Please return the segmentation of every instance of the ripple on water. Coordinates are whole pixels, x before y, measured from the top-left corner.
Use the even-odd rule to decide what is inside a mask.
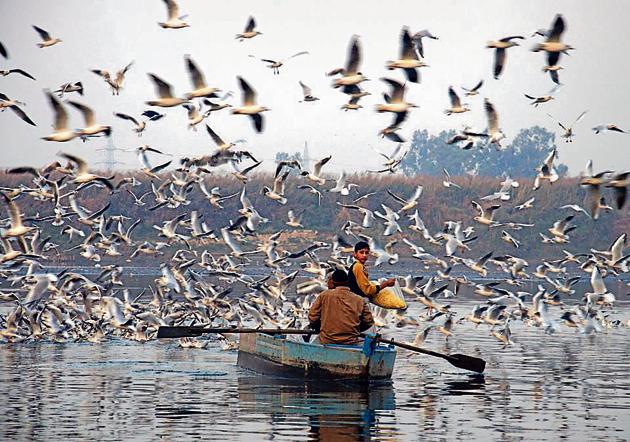
[[[468,354],[484,358],[488,363],[485,376],[471,376],[436,358],[399,353],[392,385],[361,389],[324,382],[313,385],[260,376],[235,367],[236,352],[221,352],[211,344],[207,350],[181,349],[173,342],[150,342],[142,344],[113,339],[100,344],[43,342],[0,346],[0,393],[4,399],[0,404],[0,440],[62,439],[121,440],[191,439],[248,441],[267,439],[292,441],[343,438],[386,440],[503,439],[516,440],[566,439],[577,440],[630,440],[630,377],[630,344],[627,327],[592,336],[583,336],[565,328],[552,335],[517,322],[512,325],[515,344],[504,349],[489,333],[488,326],[456,325],[454,337],[446,343],[441,335],[430,334],[425,346],[436,351]],[[413,340],[413,330],[400,329],[389,332],[399,340]],[[456,300],[452,303],[460,312],[470,309],[474,301]],[[618,315],[630,316],[630,305],[621,304]],[[407,314],[416,316],[419,310],[413,306]]]

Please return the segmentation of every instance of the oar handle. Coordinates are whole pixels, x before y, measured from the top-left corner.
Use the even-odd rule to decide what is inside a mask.
[[[236,334],[249,333],[261,333],[273,335],[282,334],[292,334],[307,335],[318,334],[319,332],[315,330],[289,328],[285,329],[275,328],[269,328],[265,329],[257,328],[236,328],[230,327],[214,328],[203,326],[160,326],[158,329],[157,338],[174,338],[199,336],[203,334],[220,333],[232,333]]]
[[[380,337],[377,337],[378,340],[384,343],[389,343],[396,346],[421,353],[429,355],[446,359],[449,359],[449,356],[444,354],[439,353],[404,343],[395,341],[393,339],[389,339]]]

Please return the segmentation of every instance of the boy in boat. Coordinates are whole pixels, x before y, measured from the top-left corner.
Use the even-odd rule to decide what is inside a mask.
[[[363,241],[359,241],[354,248],[354,254],[355,262],[349,268],[348,273],[350,290],[360,296],[371,298],[375,296],[380,290],[387,287],[391,287],[395,285],[395,279],[391,278],[379,284],[374,283],[370,281],[365,265],[369,257],[370,253],[369,244]]]
[[[370,328],[375,323],[366,300],[352,292],[348,286],[348,274],[342,270],[335,270],[328,280],[329,290],[326,290],[319,295],[311,307],[309,313],[310,329],[319,330],[319,340],[321,344],[340,344],[349,345],[356,344],[360,338],[360,333]]]

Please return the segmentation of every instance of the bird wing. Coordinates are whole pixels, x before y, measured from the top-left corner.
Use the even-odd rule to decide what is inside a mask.
[[[285,186],[285,181],[289,174],[289,171],[288,171],[276,178],[274,181],[273,191],[279,195],[283,195],[284,194]]]
[[[18,73],[24,76],[33,80],[37,80],[32,75],[22,69],[16,68],[17,69],[12,69],[8,72],[13,73]]]
[[[452,87],[449,87],[448,91],[451,104],[453,108],[457,108],[461,107],[461,102],[459,97],[456,93]]]
[[[401,197],[395,194],[388,189],[386,189],[387,193],[393,198],[402,204],[406,204],[408,202],[405,200]]]
[[[251,115],[250,116],[254,124],[255,130],[259,133],[263,131],[264,121],[263,117],[260,113]]]
[[[108,71],[104,69],[92,69],[92,72],[99,76],[99,77],[103,77],[106,81],[111,79],[111,78]]]
[[[9,57],[8,53],[4,45],[0,42],[0,55],[1,55],[6,59],[10,58]]]
[[[305,97],[313,94],[311,88],[306,85],[301,81],[299,81],[300,87],[301,85],[303,92],[303,94]]]
[[[345,72],[345,75],[353,75],[357,73],[359,65],[361,61],[361,56],[359,42],[357,36],[354,36],[351,41],[348,56]]]
[[[596,294],[603,294],[607,292],[605,284],[601,274],[597,266],[594,266],[592,272],[591,279],[590,281],[593,289]]]
[[[39,34],[43,41],[46,41],[51,39],[51,38],[48,32],[43,29],[33,25],[34,30]]]
[[[121,113],[114,113],[114,115],[122,119],[128,120],[133,122],[136,125],[138,125],[138,121],[133,117],[129,115]]]
[[[485,265],[485,263],[489,260],[493,253],[493,251],[488,252],[488,253],[477,260],[476,264],[481,267]]]
[[[245,28],[245,32],[252,32],[254,29],[256,25],[256,24],[255,20],[253,16],[250,16],[247,23]]]
[[[416,189],[413,196],[408,200],[408,202],[412,202],[417,201],[417,200],[421,195],[423,191],[423,186],[419,185]]]
[[[116,83],[120,85],[123,81],[126,73],[134,63],[133,61],[117,72],[116,75]]]
[[[415,35],[414,33],[413,41],[415,45],[417,51],[420,57],[424,58],[423,49],[422,37],[418,35],[418,33],[416,33]]]
[[[418,56],[414,48],[412,40],[407,27],[403,27],[401,34],[401,54],[400,58],[403,60],[412,59],[418,59]]]
[[[484,102],[484,106],[488,123],[488,127],[490,132],[497,131],[499,127],[498,126],[498,115],[493,105],[487,98]]]
[[[404,98],[404,85],[397,81],[392,79],[386,78],[382,78],[381,80],[389,84],[391,88],[391,95],[390,102],[395,103],[402,103]]]
[[[502,48],[498,48],[495,50],[494,65],[494,70],[493,74],[495,79],[498,79],[503,69],[505,63],[506,57],[506,50]]]
[[[589,110],[585,110],[579,115],[571,126],[572,127],[582,119],[588,111]]]
[[[62,130],[67,129],[68,116],[67,112],[63,106],[55,96],[51,93],[47,91],[47,94],[55,115],[54,130]]]
[[[474,201],[471,201],[472,204],[479,213],[479,216],[483,217],[484,215],[484,210],[482,206],[480,204],[473,200]]]
[[[254,89],[241,77],[237,76],[243,95],[243,105],[245,106],[256,105],[256,93]]]
[[[558,14],[555,18],[554,22],[548,36],[547,41],[550,42],[559,42],[562,34],[565,28],[565,24],[562,15]]]
[[[178,17],[179,13],[179,8],[177,4],[174,0],[164,0],[165,5],[166,4],[168,16],[168,20],[176,19]]]
[[[87,172],[88,170],[88,165],[86,161],[81,158],[77,156],[61,152],[59,155],[64,158],[76,164],[78,169],[76,174],[82,174]]]
[[[13,227],[22,225],[20,214],[20,211],[18,207],[8,196],[1,192],[0,192],[8,207],[11,223]]]
[[[292,55],[285,59],[288,60],[297,57],[297,56],[309,54],[309,52],[307,51],[301,51]]]
[[[259,166],[262,162],[263,161],[259,161],[254,164],[246,168],[241,171],[242,174],[245,175],[252,170]]]
[[[201,89],[206,87],[206,84],[203,75],[197,66],[192,59],[188,55],[185,58],[188,71],[192,82],[195,89]]]
[[[210,127],[208,124],[206,124],[206,128],[208,133],[213,140],[217,146],[223,146],[225,143]]]
[[[484,81],[482,80],[480,80],[478,84],[472,89],[471,88],[471,92],[474,92],[479,90],[483,84]]]
[[[322,159],[316,163],[315,164],[313,169],[314,175],[319,176],[321,172],[321,168],[328,162],[332,159],[332,155],[329,156]]]
[[[26,114],[22,109],[17,106],[13,105],[15,106],[10,106],[11,110],[15,113],[24,121],[29,124],[33,126],[37,126],[36,125]]]
[[[95,119],[93,110],[87,106],[77,102],[72,101],[68,101],[68,103],[77,109],[82,113],[87,127],[91,126],[95,124]]]
[[[160,98],[171,98],[173,97],[171,85],[166,82],[157,76],[151,73],[147,74],[154,83],[157,93]]]
[[[162,170],[167,167],[171,164],[172,160],[169,160],[169,161],[162,164],[156,166],[150,169],[151,174],[152,173],[156,173]]]

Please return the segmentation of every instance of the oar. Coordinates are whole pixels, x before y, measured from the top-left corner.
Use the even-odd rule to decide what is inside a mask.
[[[279,334],[296,334],[305,335],[318,334],[319,332],[314,330],[292,329],[264,329],[242,328],[211,328],[204,326],[160,326],[158,329],[157,338],[171,338],[194,337],[204,334],[217,333],[250,333]]]
[[[440,353],[403,343],[394,341],[393,339],[389,339],[378,336],[375,338],[381,342],[386,343],[409,350],[437,357],[444,359],[454,366],[461,369],[473,371],[479,373],[483,373],[485,368],[486,362],[482,359],[461,354],[451,354],[449,355]]]

